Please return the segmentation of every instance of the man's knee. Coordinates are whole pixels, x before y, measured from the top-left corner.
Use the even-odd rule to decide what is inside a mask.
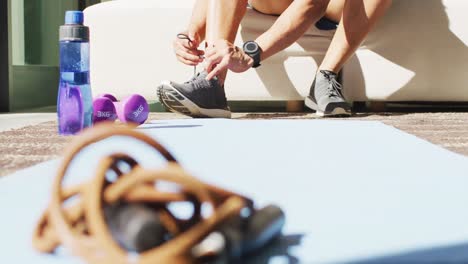
[[[318,12],[322,14],[323,15],[325,15],[327,8],[330,2],[330,0],[307,0],[309,8],[308,8],[310,12],[315,14]]]

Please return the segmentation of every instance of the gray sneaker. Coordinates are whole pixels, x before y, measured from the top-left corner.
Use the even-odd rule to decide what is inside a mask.
[[[224,87],[220,85],[217,78],[213,78],[211,81],[206,80],[207,73],[205,71],[195,75],[192,79],[182,84],[175,83],[170,81],[164,81],[157,89],[159,100],[166,108],[173,112],[177,112],[188,116],[195,117],[230,118],[231,117],[231,113],[227,104],[227,100],[224,91]]]
[[[341,116],[351,116],[351,108],[349,103],[347,103],[342,94],[342,87],[338,80],[338,75],[330,71],[321,70],[317,74],[310,91],[309,96],[305,100],[305,105],[313,110],[315,110],[317,115],[326,117]]]

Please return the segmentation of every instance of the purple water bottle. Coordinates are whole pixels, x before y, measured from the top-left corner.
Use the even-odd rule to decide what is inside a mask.
[[[89,28],[83,25],[84,17],[83,12],[79,11],[67,11],[65,18],[65,25],[60,27],[60,79],[57,108],[58,112],[58,126],[59,134],[66,135],[76,134],[83,129],[92,125],[93,110],[92,107],[92,97],[89,79]]]

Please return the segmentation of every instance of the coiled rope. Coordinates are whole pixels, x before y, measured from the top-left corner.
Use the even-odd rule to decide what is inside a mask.
[[[57,247],[64,246],[73,254],[80,257],[88,263],[112,264],[117,263],[136,263],[140,264],[165,263],[181,264],[196,263],[201,256],[194,256],[192,249],[218,227],[232,217],[239,214],[243,208],[253,208],[253,201],[238,194],[205,183],[191,176],[183,170],[171,153],[155,140],[146,135],[124,127],[118,127],[107,124],[102,124],[86,131],[76,138],[66,150],[52,187],[50,204],[39,221],[33,236],[33,246],[38,250],[45,253],[53,253]],[[149,204],[157,210],[165,229],[169,231],[171,238],[160,245],[139,254],[123,249],[113,237],[104,217],[103,208],[118,202]],[[133,138],[150,146],[167,160],[167,164],[161,169],[146,169],[141,167],[136,160],[127,154],[117,153],[101,158],[94,177],[88,182],[67,188],[63,188],[63,182],[71,164],[79,153],[92,144],[114,136],[121,136]],[[190,202],[194,207],[193,214],[188,220],[178,219],[168,208],[169,202]],[[179,187],[177,192],[168,192],[158,188],[157,182],[170,182]],[[212,207],[212,213],[208,216],[202,216],[200,208],[206,204]],[[118,176],[116,180],[111,182],[105,177],[111,171]],[[127,173],[119,170],[119,163],[127,164],[130,169]],[[77,198],[75,203],[64,205],[71,198]]]

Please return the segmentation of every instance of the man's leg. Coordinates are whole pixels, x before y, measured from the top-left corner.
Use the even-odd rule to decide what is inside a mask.
[[[231,116],[224,90],[224,82],[227,71],[224,71],[214,79],[207,80],[207,72],[200,73],[186,83],[177,83],[170,81],[165,81],[158,87],[157,92],[159,99],[165,106],[169,110],[193,117],[211,117],[228,118]],[[205,38],[207,45],[213,45],[214,42],[222,39],[230,42],[234,42],[240,23],[246,11],[247,5],[247,0],[199,0],[196,5],[192,17],[192,21],[198,21],[198,25],[205,26]],[[206,15],[206,25],[203,20]]]
[[[305,103],[308,107],[316,111],[318,115],[327,116],[347,116],[351,114],[351,108],[349,103],[343,98],[342,87],[338,80],[338,73],[346,62],[355,52],[377,21],[385,12],[391,4],[391,0],[332,0],[327,9],[325,16],[334,21],[339,21],[339,25],[317,74],[311,88],[309,96],[306,98]]]
[[[335,73],[339,72],[345,63],[355,52],[376,23],[384,14],[391,4],[392,0],[332,0],[326,14],[327,18],[340,22],[334,37],[319,70],[327,70]]]
[[[206,41],[207,45],[211,45],[217,40],[223,39],[231,43],[234,43],[240,23],[246,12],[247,6],[247,0],[209,0],[206,27]],[[227,69],[217,76],[221,84],[223,84],[227,74]]]

